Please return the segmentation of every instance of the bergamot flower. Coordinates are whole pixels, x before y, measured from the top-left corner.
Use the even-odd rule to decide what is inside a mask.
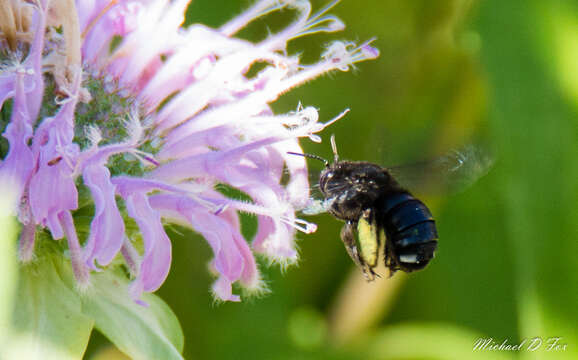
[[[318,63],[301,64],[298,56],[287,55],[286,44],[293,39],[309,34],[342,30],[343,22],[327,13],[336,1],[314,14],[308,1],[262,0],[217,30],[198,24],[182,27],[188,0],[28,1],[9,0],[0,7],[1,52],[0,97],[7,144],[0,167],[0,182],[10,185],[19,201],[15,211],[21,225],[19,248],[21,261],[33,261],[40,232],[55,240],[66,239],[69,259],[79,288],[90,286],[91,271],[102,271],[120,257],[131,275],[130,295],[138,303],[143,292],[154,292],[165,282],[171,263],[171,243],[163,224],[175,223],[192,228],[206,239],[215,254],[210,264],[217,277],[212,289],[218,300],[239,301],[240,297],[231,291],[234,282],[248,289],[261,289],[262,283],[254,255],[258,253],[282,264],[294,263],[298,257],[294,240],[296,231],[312,233],[317,226],[295,216],[296,211],[305,207],[310,195],[305,159],[287,152],[301,152],[299,138],[321,141],[318,133],[343,114],[323,124],[315,107],[296,106],[296,111],[285,114],[274,114],[269,105],[290,89],[334,70],[347,71],[357,62],[375,58],[379,53],[368,43],[334,42],[328,45]],[[287,27],[255,43],[234,36],[254,19],[288,8],[297,15]],[[258,229],[255,239],[245,239],[240,230],[239,212],[257,215]],[[77,211],[88,203],[93,209],[88,231],[78,231]],[[240,190],[250,198],[248,202],[225,196],[219,187],[224,185]],[[261,69],[252,74],[255,64]]]

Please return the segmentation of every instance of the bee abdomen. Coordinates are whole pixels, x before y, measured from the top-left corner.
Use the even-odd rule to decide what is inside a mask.
[[[395,257],[396,268],[406,271],[412,271],[424,268],[433,257],[437,244],[438,235],[433,216],[425,204],[408,193],[402,192],[388,195],[383,201],[381,209],[383,215],[382,220],[388,239],[390,256]]]

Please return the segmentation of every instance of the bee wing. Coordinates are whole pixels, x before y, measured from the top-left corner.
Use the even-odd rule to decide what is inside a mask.
[[[487,173],[493,164],[493,157],[479,147],[473,145],[469,145],[459,150],[454,150],[442,156],[432,159],[415,163],[387,168],[388,170],[402,186],[419,193],[436,195],[446,193],[456,193],[462,191],[471,185]]]

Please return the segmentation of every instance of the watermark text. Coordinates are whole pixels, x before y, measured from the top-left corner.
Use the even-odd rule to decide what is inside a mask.
[[[528,351],[532,352],[540,350],[550,352],[566,351],[568,344],[564,342],[563,337],[549,337],[545,338],[541,337],[525,338],[518,342],[512,341],[508,338],[502,340],[498,340],[491,338],[480,338],[475,341],[473,347],[473,351]]]

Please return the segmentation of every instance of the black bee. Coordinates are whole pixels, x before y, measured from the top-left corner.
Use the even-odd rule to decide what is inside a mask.
[[[427,206],[399,184],[388,169],[370,162],[348,161],[339,160],[333,135],[331,141],[334,159],[332,164],[317,155],[292,153],[320,160],[325,163],[325,169],[320,173],[319,188],[325,199],[318,210],[310,209],[305,213],[313,214],[325,210],[346,223],[341,230],[341,238],[349,255],[362,270],[368,281],[374,280],[376,274],[373,269],[378,265],[379,251],[383,243],[385,265],[390,269],[391,275],[398,270],[409,272],[423,269],[431,260],[437,247],[438,237],[435,221]],[[464,160],[457,158],[460,167]]]

